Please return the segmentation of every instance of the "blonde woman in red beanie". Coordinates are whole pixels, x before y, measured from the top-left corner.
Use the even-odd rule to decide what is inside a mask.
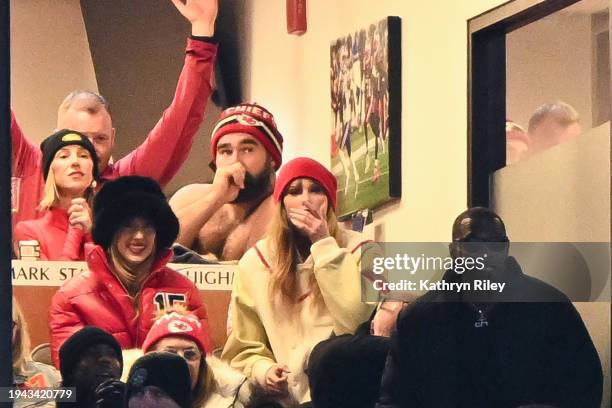
[[[223,351],[222,358],[230,361],[231,366],[242,371],[246,376],[269,392],[277,395],[280,402],[293,397],[302,403],[310,401],[308,379],[304,371],[312,347],[333,334],[353,333],[359,324],[367,320],[375,306],[361,302],[360,248],[363,242],[359,234],[341,229],[337,223],[335,214],[337,182],[333,174],[318,162],[308,158],[298,158],[287,163],[279,172],[273,196],[279,205],[268,237],[260,241],[242,257],[234,282],[232,300],[232,331]]]

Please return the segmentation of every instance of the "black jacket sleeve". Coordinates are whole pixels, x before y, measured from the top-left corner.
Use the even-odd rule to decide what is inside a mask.
[[[380,395],[375,408],[401,408],[409,406],[418,406],[417,402],[416,383],[415,378],[411,374],[415,368],[414,356],[411,352],[415,350],[410,345],[410,336],[415,332],[410,330],[406,331],[408,314],[405,309],[398,317],[398,321],[390,341],[390,347],[382,377]]]
[[[582,318],[571,302],[549,304],[552,308],[549,321],[549,346],[547,360],[549,364],[557,366],[550,370],[550,395],[554,395],[555,401],[545,401],[559,407],[570,407],[599,408],[601,404],[603,385],[603,377],[600,359]]]

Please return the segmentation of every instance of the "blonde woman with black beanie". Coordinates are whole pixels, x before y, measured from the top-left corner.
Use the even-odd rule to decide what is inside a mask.
[[[23,221],[16,225],[14,233],[15,253],[20,258],[37,258],[43,260],[57,260],[76,261],[84,259],[84,244],[91,241],[91,228],[92,224],[90,202],[98,175],[98,159],[93,145],[85,135],[75,131],[65,129],[57,132],[48,137],[41,143],[42,157],[42,169],[45,181],[43,197],[40,203],[40,209],[45,211],[42,217],[35,220]]]

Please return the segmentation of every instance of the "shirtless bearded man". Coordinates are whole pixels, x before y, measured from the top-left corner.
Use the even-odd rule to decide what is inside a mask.
[[[271,195],[274,189],[275,171],[280,167],[282,160],[282,137],[277,128],[272,114],[258,104],[244,103],[224,110],[212,133],[211,148],[211,167],[216,171],[212,184],[193,184],[183,187],[171,198],[170,203],[180,222],[180,231],[177,242],[202,254],[213,256],[219,260],[239,260],[245,251],[265,235],[267,222],[271,219],[274,209],[274,203]]]

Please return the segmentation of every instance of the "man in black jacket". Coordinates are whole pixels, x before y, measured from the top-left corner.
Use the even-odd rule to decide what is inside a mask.
[[[513,408],[538,404],[557,407],[600,407],[602,393],[602,369],[597,353],[581,317],[566,296],[549,285],[523,274],[516,260],[508,255],[508,240],[503,222],[495,213],[481,206],[464,211],[454,222],[451,249],[453,259],[487,252],[486,268],[480,271],[472,270],[461,274],[449,269],[443,279],[447,282],[465,282],[473,284],[475,279],[484,279],[507,284],[505,292],[493,295],[475,291],[459,292],[431,291],[401,313],[398,320],[382,380],[382,389],[377,408],[417,407],[480,407]]]

